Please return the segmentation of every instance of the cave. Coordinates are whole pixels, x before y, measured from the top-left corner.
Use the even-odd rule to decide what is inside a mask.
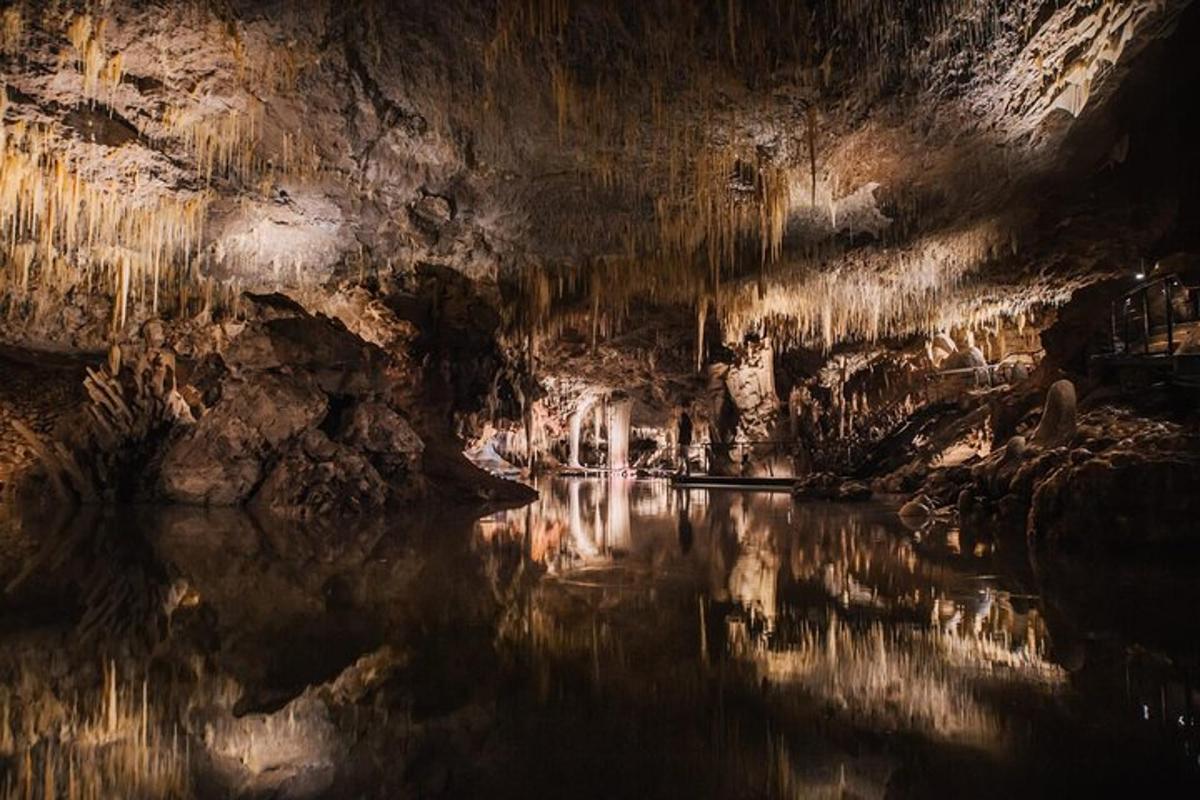
[[[1123,797],[1200,795],[1200,363],[1200,3],[1165,0],[0,0],[0,798],[796,798]]]

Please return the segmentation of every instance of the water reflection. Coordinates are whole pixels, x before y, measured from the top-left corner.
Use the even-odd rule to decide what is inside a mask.
[[[551,629],[533,632],[540,643],[570,649],[573,641],[598,650],[600,639],[619,649],[628,643],[608,629],[625,623],[610,618],[614,607],[639,614],[639,602],[621,595],[636,591],[654,596],[674,588],[695,593],[696,624],[684,626],[708,664],[729,656],[775,690],[794,689],[824,704],[851,723],[999,747],[1005,736],[1005,725],[977,698],[995,684],[1052,697],[1065,683],[1067,673],[1046,658],[1049,632],[1029,596],[1014,595],[977,569],[986,563],[933,563],[920,556],[911,538],[900,535],[890,511],[829,505],[795,505],[787,495],[672,490],[665,481],[598,480],[549,483],[535,509],[497,514],[480,522],[481,538],[527,542],[528,559],[546,568],[547,581],[539,590],[548,606],[555,591],[593,590],[592,607],[601,620],[591,641],[565,629],[561,614],[533,615]]]
[[[507,643],[527,658],[537,675],[535,691],[551,705],[579,692],[604,698],[603,712],[629,715],[631,736],[671,738],[671,732],[622,703],[639,696],[666,717],[687,719],[701,709],[711,733],[701,747],[704,757],[688,763],[688,774],[702,775],[715,796],[746,793],[748,786],[767,786],[766,796],[931,796],[943,793],[1009,797],[1014,792],[1065,790],[1056,760],[1090,763],[1098,751],[1065,720],[1078,711],[1069,673],[1055,661],[1055,645],[1028,575],[1012,575],[990,539],[975,539],[948,525],[910,533],[886,507],[794,503],[782,495],[672,490],[666,482],[600,479],[547,483],[534,509],[493,515],[479,523],[480,541],[494,548],[505,542],[545,576],[535,582],[519,622],[507,628]],[[1050,731],[1072,730],[1070,743],[1056,740]],[[1153,775],[1168,784],[1177,773],[1162,770]],[[598,713],[594,703],[581,701],[588,714]]]
[[[993,544],[947,527],[906,532],[887,507],[794,504],[786,495],[672,490],[666,482],[606,478],[547,481],[533,506],[482,517],[455,509],[320,527],[271,524],[234,511],[126,509],[4,528],[0,605],[0,799],[62,796],[183,797],[890,797],[1035,795],[1151,778],[1164,768],[1163,730],[1191,747],[1193,686],[1128,660],[1117,679],[1104,661],[1071,675],[1056,663],[1063,651],[1028,580],[1000,563]],[[1155,732],[1132,754],[1105,759],[1093,778],[1078,776],[1110,742],[1129,747],[1127,722]]]

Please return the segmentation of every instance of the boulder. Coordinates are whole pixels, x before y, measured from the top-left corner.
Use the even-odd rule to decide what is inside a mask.
[[[932,338],[929,346],[929,350],[934,367],[939,367],[946,359],[958,350],[957,345],[951,337],[946,332],[940,332]]]
[[[301,432],[314,427],[324,418],[328,407],[327,398],[310,378],[262,373],[242,381],[226,383],[220,402],[169,446],[161,465],[160,484],[163,495],[170,501],[190,504],[233,505],[245,501],[262,478],[265,461],[287,441]]]
[[[809,499],[830,500],[846,502],[869,500],[873,493],[871,488],[866,482],[844,478],[828,473],[813,473],[797,481],[793,494],[799,500]]]
[[[1073,452],[1036,484],[1029,519],[1028,537],[1033,541],[1073,549],[1096,549],[1111,552],[1133,547],[1168,545],[1196,546],[1196,498],[1200,492],[1200,455],[1184,452],[1164,452],[1134,447],[1115,449],[1097,456],[1082,448]]]
[[[979,347],[971,346],[956,351],[947,356],[941,365],[941,370],[959,370],[972,369],[972,373],[965,373],[968,383],[981,386],[987,386],[989,382],[989,373],[986,359]]]
[[[332,441],[321,430],[310,430],[291,444],[283,456],[273,467],[254,495],[251,508],[285,519],[305,519],[352,515],[381,509],[386,503],[388,491],[384,480],[364,456],[344,444]]]
[[[863,481],[851,480],[847,480],[840,483],[835,492],[834,499],[843,502],[853,502],[869,500],[872,495],[872,491],[869,485]]]
[[[338,439],[366,455],[379,472],[390,480],[393,476],[402,477],[418,470],[425,444],[406,420],[386,403],[381,401],[365,401],[356,404],[343,423]]]
[[[932,505],[927,498],[922,495],[918,496],[904,504],[899,510],[899,515],[901,519],[907,522],[918,523],[922,523],[932,517],[933,511]]]
[[[831,473],[823,472],[817,472],[805,476],[797,480],[793,493],[794,497],[801,500],[808,499],[816,499],[825,500],[832,499],[840,482],[839,478]]]

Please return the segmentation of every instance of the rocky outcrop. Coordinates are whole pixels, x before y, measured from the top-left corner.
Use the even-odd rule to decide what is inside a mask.
[[[49,358],[47,354],[0,348],[0,372],[4,377],[0,382],[0,498],[11,477],[31,464],[37,458],[34,450],[18,431],[18,425],[40,436],[49,435],[60,420],[74,412],[85,400],[83,385],[86,362],[78,358]]]
[[[1197,546],[1196,511],[1200,488],[1200,438],[1168,424],[1140,421],[1137,430],[1115,442],[1080,437],[1067,452],[1051,451],[1033,481],[1027,532],[1033,542],[1066,549],[1112,552],[1149,547]],[[1088,416],[1102,438],[1104,428],[1115,427],[1118,421]]]
[[[405,419],[387,404],[377,400],[368,400],[355,405],[344,423],[339,435],[341,441],[365,455],[381,474],[391,481],[401,481],[407,475],[420,471],[422,455],[425,447],[421,439]]]
[[[177,386],[174,354],[164,348],[162,330],[148,325],[139,349],[89,377],[91,423],[76,423],[71,441],[42,447],[42,469],[27,476],[27,482],[50,481],[61,497],[89,502],[124,501],[229,506],[251,503],[256,511],[289,519],[310,519],[373,512],[416,499],[432,487],[450,497],[489,501],[521,501],[532,491],[518,484],[493,478],[470,465],[447,432],[441,433],[443,454],[430,457],[423,437],[416,432],[395,398],[408,396],[391,388],[401,369],[383,350],[362,340],[337,321],[309,313],[287,297],[248,295],[251,315],[231,332],[232,338],[186,370],[187,381]]]
[[[1122,550],[1196,544],[1193,501],[1200,491],[1200,435],[1177,423],[1154,419],[1112,406],[1100,406],[1077,418],[1075,387],[1064,379],[1052,385],[1034,431],[1028,422],[1023,429],[1031,435],[1013,435],[1006,445],[973,464],[930,470],[921,485],[919,503],[931,513],[956,511],[965,526],[999,525],[1001,530],[1019,532],[1035,547],[1106,553]]]
[[[263,373],[237,381],[230,379],[224,386],[220,402],[170,446],[162,462],[161,481],[163,496],[170,501],[192,504],[233,505],[246,501],[262,479],[266,462],[291,439],[321,422],[328,410],[328,398],[307,375],[291,376]]]
[[[252,501],[252,507],[282,518],[305,519],[353,515],[382,510],[388,498],[388,485],[362,453],[344,444],[330,440],[321,430],[308,430],[297,441],[293,442],[267,475],[257,490]]]
[[[714,452],[714,468],[734,474],[761,476],[786,476],[794,473],[790,449],[777,445],[786,439],[788,423],[776,388],[773,344],[768,338],[760,341],[752,341],[730,348],[732,358],[728,364],[720,363],[709,366],[709,392],[714,399],[712,416],[716,421],[717,444],[729,444],[727,457]]]
[[[798,480],[793,493],[796,498],[802,500],[809,500],[813,499],[841,501],[861,501],[870,499],[873,491],[867,482],[841,477],[828,473],[813,473]]]

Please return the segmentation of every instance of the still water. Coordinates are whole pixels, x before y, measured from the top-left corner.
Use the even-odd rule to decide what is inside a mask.
[[[466,508],[319,527],[269,525],[239,512],[135,509],[84,512],[54,521],[0,523],[0,797],[677,797],[764,798],[836,797],[1195,796],[1199,772],[1190,662],[1114,636],[1090,636],[1060,601],[1049,602],[1022,555],[944,525],[909,531],[887,505],[795,504],[787,494],[673,490],[662,481],[559,479],[544,482],[536,504],[479,518]]]

